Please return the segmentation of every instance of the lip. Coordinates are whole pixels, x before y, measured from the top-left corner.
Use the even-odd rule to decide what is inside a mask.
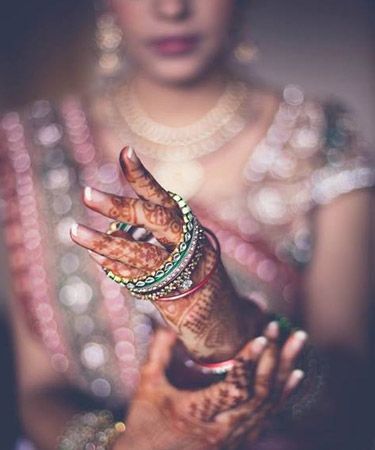
[[[197,48],[201,39],[199,35],[172,35],[150,40],[148,44],[153,51],[159,55],[167,57],[172,57],[179,56],[191,53]]]

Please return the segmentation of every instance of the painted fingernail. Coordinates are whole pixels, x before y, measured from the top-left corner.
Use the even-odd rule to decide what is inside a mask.
[[[88,186],[87,185],[84,189],[84,198],[89,201],[92,201],[92,188]]]
[[[277,321],[273,321],[269,323],[265,331],[265,335],[266,333],[268,337],[273,339],[277,339],[279,335],[279,325]]]
[[[301,330],[295,332],[293,336],[292,347],[296,352],[300,351],[303,347],[308,337],[307,333]]]
[[[283,399],[286,400],[290,395],[293,391],[295,391],[298,386],[302,380],[305,376],[305,372],[299,369],[297,369],[292,371],[292,372],[289,376],[286,383],[283,395]]]
[[[95,235],[93,231],[89,228],[83,225],[81,225],[76,223],[74,224],[73,224],[71,228],[71,232],[72,236],[77,237],[81,240],[87,241],[88,240],[92,239]]]
[[[299,369],[297,369],[292,372],[292,377],[296,379],[300,380],[305,377],[305,372]]]
[[[305,372],[299,369],[296,369],[291,373],[288,385],[289,385],[288,388],[292,390],[296,388],[301,381],[305,376]]]
[[[264,349],[268,342],[268,340],[263,336],[261,336],[253,340],[253,349],[256,353],[260,353]]]
[[[78,231],[79,225],[76,223],[74,223],[71,227],[71,233],[74,237],[78,237]]]
[[[85,187],[84,192],[84,199],[90,202],[102,202],[106,200],[107,198],[106,194],[105,194],[102,192],[90,187]]]
[[[308,336],[308,335],[305,331],[301,330],[298,331],[294,333],[294,337],[299,341],[303,343],[304,342],[307,340]]]
[[[130,146],[129,145],[126,151],[126,154],[128,158],[134,162],[136,162],[138,160],[133,148]]]

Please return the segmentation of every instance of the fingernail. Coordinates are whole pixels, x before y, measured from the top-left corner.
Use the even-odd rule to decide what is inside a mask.
[[[130,146],[129,145],[126,151],[126,154],[128,158],[134,162],[136,162],[138,160],[133,148]]]
[[[304,342],[307,340],[308,336],[308,335],[305,331],[301,330],[298,331],[294,333],[294,337],[299,341],[303,343]]]
[[[264,349],[267,344],[268,341],[267,340],[264,336],[261,336],[253,340],[253,350],[258,353],[259,353]]]
[[[92,201],[92,188],[87,186],[84,189],[84,198],[89,201]]]
[[[291,390],[293,390],[298,386],[301,381],[305,376],[305,372],[299,369],[296,369],[291,373],[289,383],[287,384],[289,384],[288,388]]]
[[[76,223],[72,225],[71,229],[71,233],[74,237],[78,237],[81,241],[85,241],[90,240],[94,237],[95,237],[95,232],[89,228],[84,225],[81,225]]]
[[[76,223],[74,223],[71,227],[71,234],[76,237],[78,237],[78,231],[79,225]]]
[[[269,323],[265,331],[265,332],[268,336],[269,337],[273,339],[277,339],[279,335],[279,325],[277,321],[273,321]]]
[[[84,199],[90,202],[97,202],[97,203],[105,201],[107,198],[106,194],[93,188],[89,187],[85,187],[84,192]]]
[[[298,352],[299,351],[303,348],[303,346],[306,341],[308,336],[307,333],[301,330],[298,331],[293,334],[293,340],[291,344],[293,349]]]
[[[305,372],[299,369],[297,369],[292,372],[292,374],[293,378],[299,380],[300,380],[305,377]]]
[[[296,389],[299,385],[301,381],[305,376],[305,372],[299,369],[297,369],[292,371],[287,380],[284,391],[283,399],[286,400]]]

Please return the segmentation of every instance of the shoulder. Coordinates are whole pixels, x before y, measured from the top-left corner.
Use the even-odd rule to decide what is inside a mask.
[[[250,154],[245,169],[245,176],[250,183],[262,184],[271,181],[281,188],[289,189],[291,184],[302,186],[304,191],[308,190],[309,203],[326,203],[343,193],[359,188],[372,186],[375,181],[374,165],[370,155],[356,130],[355,120],[349,110],[341,102],[329,100],[323,101],[306,97],[301,88],[288,84],[281,93],[277,110],[263,138]]]
[[[375,172],[374,167],[364,148],[363,144],[358,136],[352,115],[340,102],[324,101],[308,98],[299,87],[290,85],[281,92],[279,104],[272,121],[261,140],[250,153],[244,167],[244,177],[247,188],[246,203],[252,217],[262,224],[263,231],[270,230],[268,234],[278,242],[282,242],[282,248],[296,260],[308,260],[311,248],[307,245],[306,256],[293,256],[301,253],[300,246],[301,236],[310,236],[312,226],[311,213],[321,206],[330,204],[340,197],[358,198],[358,195],[346,197],[346,194],[372,187],[375,183]],[[352,203],[345,200],[339,201],[340,205]]]
[[[320,138],[320,144],[312,161],[311,185],[312,189],[311,196],[314,204],[327,204],[341,195],[362,189],[374,186],[375,182],[375,166],[374,155],[370,152],[367,144],[362,138],[354,116],[348,106],[338,100],[330,100],[315,102],[315,106],[320,112],[322,122],[319,130]]]

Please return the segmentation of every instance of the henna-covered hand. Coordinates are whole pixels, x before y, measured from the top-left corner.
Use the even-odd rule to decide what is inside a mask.
[[[159,267],[179,241],[182,233],[183,222],[179,208],[175,202],[144,167],[133,150],[128,147],[121,151],[120,162],[124,175],[139,198],[129,198],[112,195],[89,188],[85,189],[84,202],[90,208],[110,218],[147,228],[163,246],[154,245],[146,242],[136,242],[129,236],[120,237],[106,234],[81,225],[72,227],[72,239],[80,245],[90,250],[91,257],[100,265],[123,277],[140,277]],[[202,361],[216,361],[232,357],[243,345],[260,330],[254,325],[260,313],[254,306],[251,313],[247,315],[246,304],[239,299],[221,261],[208,283],[198,291],[184,298],[174,302],[154,302],[167,322],[179,336],[193,357]],[[203,250],[203,255],[192,277],[195,282],[202,280],[210,270],[215,262],[216,253],[208,241]]]
[[[131,405],[130,412],[126,419],[127,430],[115,444],[114,450],[178,450],[206,450],[233,449],[244,440],[253,443],[273,413],[278,410],[285,400],[301,381],[303,373],[294,369],[296,357],[303,345],[300,338],[292,335],[280,351],[276,345],[277,333],[275,326],[269,326],[266,332],[268,339],[260,337],[248,342],[235,358],[235,364],[224,380],[206,388],[194,391],[179,390],[170,384],[165,375],[165,370],[168,365],[176,337],[175,333],[165,330],[157,331],[150,349],[149,359],[142,370],[140,385]]]

